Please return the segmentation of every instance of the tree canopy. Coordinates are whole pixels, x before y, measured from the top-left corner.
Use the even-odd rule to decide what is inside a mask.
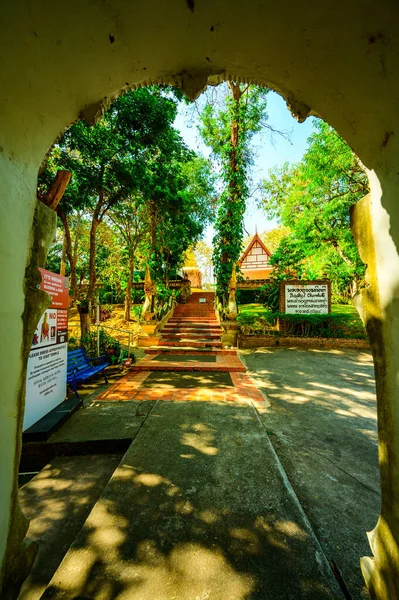
[[[368,180],[359,160],[342,138],[324,121],[319,120],[314,123],[314,131],[308,139],[308,148],[300,162],[296,164],[287,163],[281,168],[270,170],[268,179],[263,182],[263,206],[268,218],[278,218],[281,224],[291,229],[288,238],[283,239],[271,262],[278,267],[285,269],[299,277],[315,277],[325,275],[331,278],[337,289],[356,283],[363,275],[364,269],[350,230],[350,207],[368,192]]]
[[[90,303],[94,296],[99,265],[97,237],[100,226],[104,228],[104,219],[118,237],[118,245],[109,238],[109,243],[119,247],[129,263],[129,291],[135,263],[129,257],[140,245],[141,251],[151,268],[154,277],[167,277],[169,269],[181,263],[185,249],[198,240],[206,224],[213,218],[214,190],[213,176],[208,162],[188,148],[173,125],[177,112],[177,100],[170,90],[153,87],[126,93],[118,99],[93,127],[82,120],[73,125],[52,148],[44,171],[39,178],[39,194],[45,194],[56,171],[62,169],[72,171],[72,180],[57,210],[64,229],[71,274],[71,287],[79,305]],[[85,290],[78,286],[77,270],[78,246],[83,233],[87,234],[87,225],[89,229],[87,284]],[[102,248],[101,253],[110,256],[110,252]]]

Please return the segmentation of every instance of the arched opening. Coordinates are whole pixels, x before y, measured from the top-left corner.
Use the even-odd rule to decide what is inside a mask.
[[[243,525],[243,530],[248,531],[250,530],[249,523],[244,524],[247,525],[244,527]],[[210,510],[212,513],[213,508],[213,506],[211,511],[211,507],[212,503],[211,502],[208,506],[207,504],[207,510]],[[212,447],[216,446],[215,451],[220,451],[218,448],[216,442]],[[196,426],[197,427],[198,427],[203,424],[193,424],[194,430]],[[182,481],[179,481],[179,487],[183,486],[182,485]],[[154,471],[156,470],[156,466],[154,464]],[[119,506],[118,510],[120,511],[121,509]],[[246,535],[250,535],[247,531]],[[193,535],[192,531],[190,535]],[[203,546],[203,540],[201,540]],[[177,441],[176,439],[176,443],[178,443]],[[159,474],[157,470],[158,476]],[[173,484],[176,485],[176,483]],[[202,444],[202,439],[201,442]],[[195,502],[194,505],[195,507]],[[243,416],[242,418],[244,418]],[[200,435],[199,437],[201,437]],[[277,533],[276,534],[277,536]],[[228,561],[229,563],[229,560]]]
[[[380,452],[383,507],[379,526],[373,540],[373,549],[377,562],[372,584],[378,597],[395,597],[398,524],[394,506],[397,496],[396,467],[397,463],[396,390],[397,353],[394,328],[397,287],[397,232],[395,156],[395,116],[392,109],[397,97],[397,80],[387,72],[385,60],[395,54],[395,35],[388,41],[376,25],[389,29],[389,6],[362,18],[365,34],[353,30],[349,24],[357,21],[356,6],[348,16],[341,46],[336,47],[334,33],[342,28],[342,16],[336,11],[320,29],[317,14],[309,15],[307,22],[294,6],[292,19],[297,18],[294,34],[287,42],[285,35],[291,26],[275,7],[272,15],[263,10],[245,15],[247,45],[242,57],[232,41],[231,31],[238,35],[244,18],[238,5],[226,18],[221,8],[202,7],[196,10],[191,6],[173,7],[173,14],[165,14],[161,7],[157,16],[142,14],[139,20],[132,13],[112,15],[106,9],[94,23],[83,8],[79,25],[69,30],[76,36],[73,59],[65,59],[61,80],[54,78],[56,63],[41,65],[39,77],[31,83],[30,107],[25,102],[25,82],[30,80],[29,71],[33,63],[38,64],[38,52],[47,52],[49,57],[54,44],[64,54],[63,42],[70,48],[70,34],[62,28],[59,39],[39,41],[31,54],[22,52],[11,68],[21,68],[21,56],[27,62],[21,70],[28,76],[16,83],[13,95],[8,93],[3,164],[4,190],[4,279],[9,295],[4,304],[4,322],[10,324],[2,357],[5,404],[4,409],[5,454],[2,499],[4,540],[8,539],[7,567],[18,552],[20,533],[17,526],[17,509],[9,509],[15,497],[15,462],[20,443],[18,434],[23,386],[22,324],[20,319],[23,309],[22,282],[26,264],[34,271],[37,257],[28,256],[33,244],[28,238],[33,215],[35,177],[41,157],[59,130],[76,117],[80,110],[93,116],[101,106],[100,98],[116,89],[143,82],[147,70],[151,80],[178,83],[193,97],[209,79],[223,79],[223,73],[232,73],[231,77],[267,84],[281,92],[301,118],[312,111],[325,117],[353,147],[370,171],[371,208],[363,207],[360,233],[368,232],[359,243],[370,273],[370,287],[366,290],[376,369],[380,416]],[[124,21],[134,24],[132,28],[137,35],[134,48],[135,68],[130,68],[132,49],[118,46],[119,36],[107,30],[111,24],[125,40]],[[5,25],[14,24],[5,34],[4,43],[16,31],[40,40],[41,31],[32,30],[29,15],[16,27],[13,14],[8,14]],[[94,76],[90,60],[96,53],[90,46],[90,32],[105,61]],[[384,106],[366,92],[370,81],[379,87]],[[51,92],[46,101],[38,88],[51,83]],[[90,29],[81,42],[78,38],[82,23]],[[57,87],[61,99],[55,111],[49,104],[55,100]],[[319,57],[316,65],[305,50],[311,43],[313,56]],[[276,57],[272,47],[279,44],[285,51]],[[16,246],[16,226],[19,239],[27,240],[25,245]],[[171,44],[166,54],[163,47],[174,38],[181,43]],[[42,13],[42,31],[47,31],[48,21]],[[150,37],[156,51],[152,55],[147,47]],[[74,56],[84,56],[85,60],[77,67]],[[329,74],[327,80],[321,81],[320,68]],[[163,22],[170,23],[170,31],[162,33]],[[202,40],[210,51],[202,57]],[[274,56],[273,64],[266,64],[266,56]],[[354,64],[360,80],[352,78]],[[379,50],[379,60],[372,54],[376,46]],[[21,112],[29,122],[19,123]],[[216,43],[211,36],[221,30]],[[227,34],[226,21],[231,27]],[[30,286],[29,275],[25,285]]]

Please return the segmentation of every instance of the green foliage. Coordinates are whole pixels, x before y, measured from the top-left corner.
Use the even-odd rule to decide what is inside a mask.
[[[108,291],[102,294],[102,302],[109,304],[112,304],[114,299],[114,294],[112,291]]]
[[[268,218],[278,218],[283,225],[290,228],[291,234],[283,238],[271,261],[281,274],[285,272],[289,276],[311,279],[326,276],[330,278],[337,297],[345,292],[351,284],[362,279],[365,268],[361,261],[350,230],[349,209],[368,192],[368,183],[366,175],[358,160],[349,147],[335,131],[323,121],[319,120],[314,123],[315,130],[308,140],[309,146],[301,162],[295,165],[286,163],[282,168],[277,168],[270,171],[268,180],[263,182],[264,197],[263,204]]]
[[[246,86],[232,82],[228,82],[229,93],[225,94],[223,105],[207,104],[201,115],[200,133],[204,141],[210,148],[219,165],[223,189],[219,199],[215,228],[213,262],[217,284],[216,293],[223,304],[227,301],[229,280],[231,276],[233,263],[237,262],[242,251],[243,229],[243,218],[249,193],[248,188],[249,169],[252,163],[250,142],[255,133],[259,132],[266,117],[266,101],[267,89],[254,86]]]
[[[337,314],[321,315],[317,314],[313,315],[303,315],[281,314],[279,319],[284,323],[285,335],[289,336],[339,338],[351,338],[366,339],[367,337],[365,330],[359,319],[353,319],[352,315]],[[277,315],[271,315],[272,318]]]
[[[99,336],[100,340],[100,354],[105,354],[112,365],[113,364],[117,364],[121,358],[121,343],[111,335],[104,329],[100,328]],[[90,330],[86,335],[82,336],[80,344],[84,349],[87,355],[91,359],[95,359],[97,356],[97,330]]]
[[[61,260],[62,250],[62,242],[56,242],[50,249],[47,255],[45,267],[47,271],[48,270],[54,273],[59,273],[60,271]]]
[[[157,281],[169,278],[169,273],[182,266],[186,250],[198,241],[204,230],[205,226],[214,219],[213,201],[215,194],[215,180],[208,161],[190,151],[179,162],[166,159],[163,165],[158,165],[153,174],[154,193],[149,195],[150,200],[149,205],[150,235],[148,242],[148,249],[149,263],[153,277]],[[175,173],[175,179],[171,176]]]
[[[45,194],[58,168],[72,171],[72,179],[60,204],[58,211],[64,227],[70,227],[71,241],[68,251],[74,295],[79,299],[80,280],[89,280],[89,288],[84,291],[88,298],[93,298],[97,273],[101,272],[103,278],[120,294],[128,287],[132,268],[148,261],[156,278],[164,276],[170,268],[178,266],[187,247],[198,240],[204,228],[213,217],[212,198],[214,194],[214,184],[209,162],[188,149],[173,124],[177,114],[177,99],[169,90],[153,87],[129,92],[117,99],[99,121],[92,127],[82,120],[71,126],[53,148],[44,171],[40,176],[38,194]],[[54,265],[57,255],[53,252],[49,257]],[[110,218],[106,224],[103,220],[108,214]]]
[[[73,337],[69,337],[68,342],[68,351],[70,351],[78,349],[80,346],[79,340],[78,339]]]
[[[272,311],[270,312],[275,312],[279,310],[279,282],[276,278],[267,283],[260,288],[260,292],[258,297],[259,301],[263,304],[266,309]]]
[[[136,305],[132,306],[131,310],[131,314],[134,320],[139,321],[141,317],[142,307],[141,303],[140,305]]]
[[[320,337],[366,339],[367,337],[365,329],[361,320],[353,305],[348,306],[336,305],[332,306],[333,313],[326,315],[291,315],[268,310],[258,304],[252,304],[240,307],[239,321],[242,333],[247,334],[265,334],[279,336]],[[278,317],[284,324],[281,332],[276,329]]]
[[[261,288],[241,289],[238,288],[236,291],[236,300],[238,305],[240,305],[258,302],[259,300],[260,292]]]
[[[178,295],[177,290],[171,289],[167,287],[166,286],[163,282],[159,282],[157,285],[157,299],[162,303],[166,301],[170,298],[177,298]]]

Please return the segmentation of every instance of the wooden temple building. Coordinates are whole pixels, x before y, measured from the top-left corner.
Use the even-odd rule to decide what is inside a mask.
[[[254,287],[263,283],[268,280],[273,269],[273,267],[269,265],[269,261],[271,254],[261,239],[257,232],[256,232],[241,256],[238,262],[244,281],[238,287]]]

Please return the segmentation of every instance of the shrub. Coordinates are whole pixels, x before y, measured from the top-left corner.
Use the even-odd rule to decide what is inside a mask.
[[[131,298],[133,303],[136,304],[143,303],[144,301],[145,294],[144,293],[144,289],[137,289],[133,288],[131,294]]]
[[[105,292],[102,297],[102,301],[106,304],[114,303],[113,302],[113,292],[111,291],[107,291],[109,292]]]
[[[139,321],[141,316],[142,310],[142,306],[141,304],[139,305],[135,305],[131,306],[131,318],[133,318],[135,320]]]
[[[260,288],[258,296],[259,300],[266,308],[272,312],[277,312],[279,309],[279,280],[272,280]]]
[[[362,323],[356,314],[341,314],[337,313],[327,314],[299,315],[287,314],[276,312],[266,314],[262,314],[254,312],[250,314],[239,315],[238,320],[241,326],[241,332],[244,334],[264,334],[286,336],[311,337],[342,338],[367,339],[366,332]],[[278,331],[276,327],[278,318],[280,321],[280,330]]]
[[[73,337],[69,337],[68,342],[68,350],[70,350],[70,351],[78,349],[80,347],[79,340]]]
[[[244,289],[237,288],[236,295],[237,303],[238,305],[256,303],[261,302],[260,297],[260,293],[262,288]]]
[[[340,314],[324,314],[302,315],[282,314],[276,313],[269,317],[279,317],[283,328],[284,334],[288,336],[313,337],[340,338],[356,338],[365,339],[367,336],[364,328],[361,322],[352,315]]]
[[[105,331],[104,329],[100,328],[100,354],[105,354],[112,365],[113,364],[117,364],[121,359],[121,346],[120,342]],[[81,345],[84,349],[88,357],[92,359],[95,359],[97,355],[97,331],[93,330],[81,338]]]

